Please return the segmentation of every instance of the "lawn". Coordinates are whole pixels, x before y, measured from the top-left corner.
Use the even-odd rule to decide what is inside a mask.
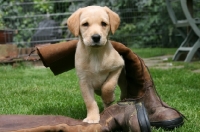
[[[141,58],[146,58],[153,57],[157,56],[170,55],[174,54],[176,50],[176,48],[141,48],[143,49],[139,48],[132,48],[132,52],[133,51],[138,54]]]
[[[75,72],[75,69],[56,76],[47,68],[38,68],[30,66],[25,66],[23,65],[16,67],[0,65],[0,72],[1,73],[0,80],[1,80],[0,87],[0,114],[31,114],[38,115],[42,114],[47,115],[51,114],[54,115],[63,115],[79,119],[83,119],[86,115],[86,109],[79,89],[78,82]],[[196,132],[200,130],[200,73],[196,73],[192,72],[193,68],[199,66],[199,62],[186,64],[179,62],[172,62],[178,65],[186,65],[180,69],[168,69],[164,70],[151,68],[150,70],[153,78],[155,82],[157,90],[162,99],[170,105],[177,109],[185,115],[188,119],[182,127],[174,130],[174,132]],[[101,100],[97,95],[96,97],[101,111],[103,110]],[[116,100],[119,100],[119,87],[116,90]],[[153,132],[164,132],[161,128],[160,130],[153,130]],[[138,52],[143,53],[137,49],[136,53]],[[168,53],[165,49],[165,53],[168,54]]]

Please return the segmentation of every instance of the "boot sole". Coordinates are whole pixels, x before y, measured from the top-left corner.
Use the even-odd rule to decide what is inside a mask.
[[[150,122],[151,126],[158,128],[162,128],[166,130],[173,130],[175,128],[182,126],[184,123],[183,117],[180,117],[173,120],[171,120],[156,122]]]

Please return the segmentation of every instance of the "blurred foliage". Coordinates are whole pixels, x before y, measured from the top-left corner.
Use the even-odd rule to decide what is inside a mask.
[[[124,1],[118,0],[86,0],[88,1],[74,5],[74,7],[78,8],[90,5],[94,5],[107,6],[113,10],[114,11],[118,13],[121,19],[121,23],[119,28],[114,35],[111,35],[110,39],[115,40],[121,42],[129,46],[130,47],[178,47],[184,39],[176,35],[179,34],[173,25],[169,17],[166,7],[165,1],[161,0],[154,1],[152,0],[122,0]],[[175,5],[175,9],[177,13],[178,14],[182,15],[181,5]]]
[[[40,21],[46,18],[41,16],[41,15],[45,16],[62,23],[61,18],[63,21],[63,16],[55,15],[53,14],[60,13],[69,13],[65,18],[69,17],[69,14],[73,12],[79,8],[91,5],[107,6],[120,15],[121,21],[119,29],[117,30],[115,34],[110,36],[110,39],[118,41],[132,47],[178,47],[183,40],[182,38],[176,35],[179,34],[173,25],[167,11],[165,1],[161,0],[155,0],[157,1],[149,0],[100,0],[86,0],[88,1],[80,0],[58,0],[57,2],[52,0],[0,0],[0,13],[3,12],[3,17],[4,24],[7,28],[16,29],[19,33],[15,35],[14,41],[19,42],[23,41],[26,42],[30,42],[30,37]],[[181,6],[175,3],[180,3],[178,2],[174,2],[174,8],[181,20],[183,17]],[[22,29],[26,29],[25,32],[21,32]],[[63,3],[59,3],[58,1],[63,1]]]
[[[177,33],[169,18],[169,16],[166,7],[165,1],[161,0],[154,1],[150,0],[140,0],[142,1],[137,0],[133,1],[134,0],[127,0],[125,1],[121,1],[120,12],[120,16],[122,20],[121,26],[117,33],[116,39],[119,41],[123,42],[130,46],[135,47],[175,47],[179,46],[181,41],[183,40],[180,37],[180,41],[177,41],[177,37],[175,36]],[[130,29],[132,30],[125,28],[127,24],[128,25],[130,24],[135,25]],[[127,9],[132,10],[132,13],[129,13],[123,10],[129,10]],[[122,36],[122,34],[126,34],[129,33],[129,35]],[[181,10],[179,6],[175,9]],[[129,17],[124,17],[124,16],[128,16]]]
[[[52,3],[51,0],[4,0],[0,0],[0,12],[2,12],[3,16],[3,23],[6,29],[12,29],[16,30],[16,33],[14,37],[14,42],[18,43],[19,47],[25,47],[30,45],[26,45],[31,41],[31,38],[37,29],[38,25],[42,20],[50,18],[51,19],[58,21],[60,21],[60,19],[59,15],[54,15],[50,16],[50,14],[64,12],[68,12],[68,8],[69,4],[66,0],[61,3],[57,2]],[[23,42],[21,43],[18,42]]]
[[[2,17],[2,12],[0,12],[0,29],[4,29],[4,23]]]

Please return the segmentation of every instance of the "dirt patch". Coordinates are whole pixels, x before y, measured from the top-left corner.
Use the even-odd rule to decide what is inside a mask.
[[[168,58],[172,58],[172,56],[168,55],[170,56],[162,56],[149,58],[145,58],[143,59],[145,63],[148,67],[160,68],[164,69],[169,68],[173,68],[174,67],[172,63],[167,61],[170,59]]]
[[[173,63],[168,60],[170,59],[174,56],[170,55],[167,55],[169,56],[162,56],[149,58],[145,58],[143,59],[145,63],[149,68],[153,67],[154,68],[162,69],[177,68],[184,68],[184,65],[180,65],[176,66],[178,65],[173,65]],[[195,73],[200,73],[200,69],[198,69],[196,70],[191,71]]]

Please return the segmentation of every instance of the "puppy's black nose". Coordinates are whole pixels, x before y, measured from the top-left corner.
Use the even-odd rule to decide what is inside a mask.
[[[101,38],[101,36],[97,34],[93,34],[95,35],[92,35],[92,40],[95,42],[99,42]]]

